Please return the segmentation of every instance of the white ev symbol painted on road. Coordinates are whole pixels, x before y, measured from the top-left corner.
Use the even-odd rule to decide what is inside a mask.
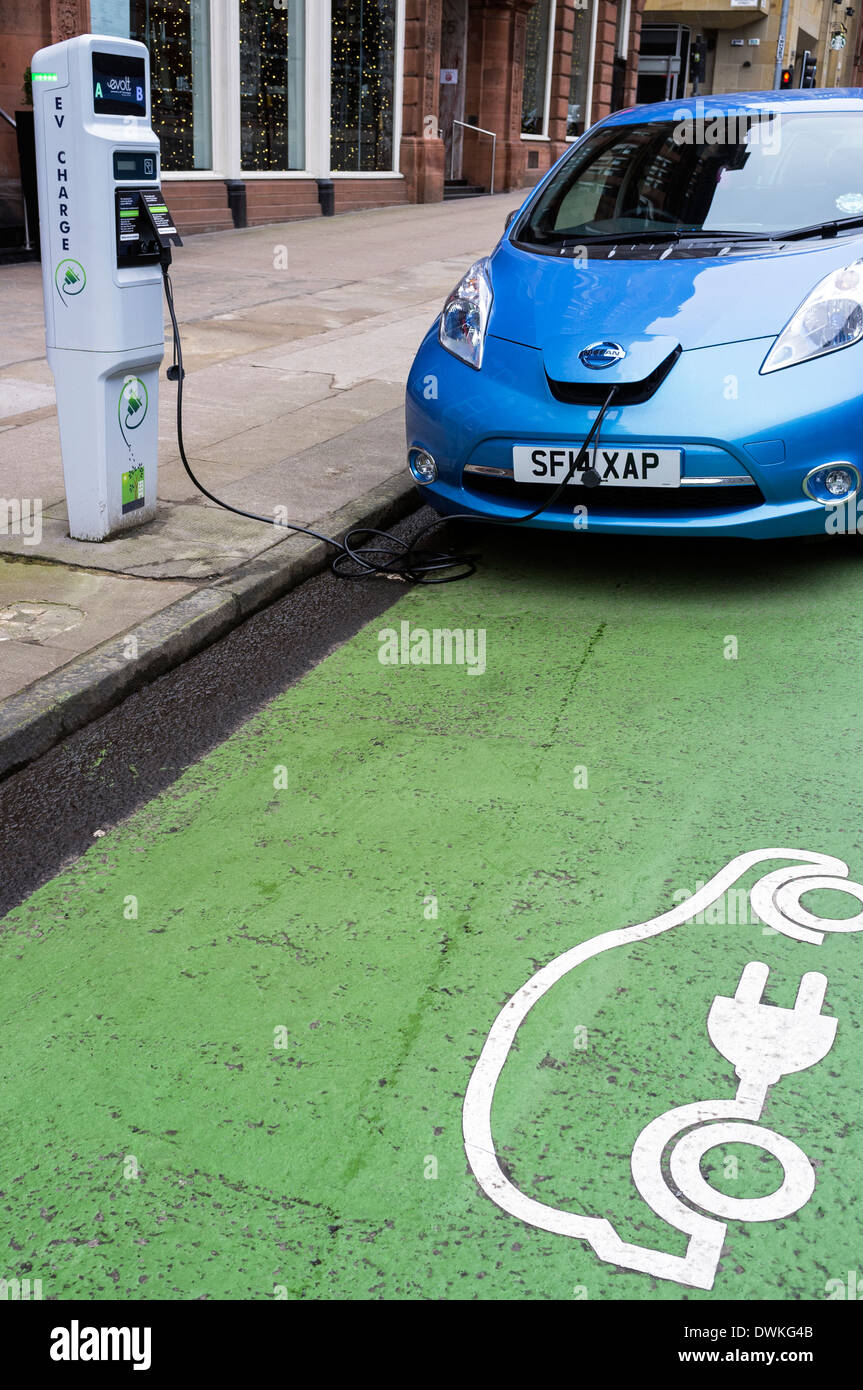
[[[733,998],[716,996],[708,1013],[707,1030],[712,1043],[734,1066],[739,1082],[736,1097],[679,1105],[649,1123],[636,1139],[630,1160],[636,1189],[657,1215],[690,1237],[685,1257],[624,1242],[610,1221],[551,1207],[524,1194],[504,1173],[495,1151],[490,1118],[495,1089],[518,1029],[533,1006],[565,975],[599,953],[657,935],[683,924],[715,903],[741,875],[760,862],[777,859],[798,861],[764,876],[750,889],[751,906],[765,923],[790,938],[820,946],[826,933],[863,931],[863,910],[848,919],[821,919],[801,907],[802,894],[821,887],[847,892],[863,904],[863,886],[847,879],[848,865],[830,855],[787,849],[765,849],[739,854],[686,902],[666,913],[630,928],[604,933],[562,954],[534,975],[501,1010],[490,1031],[469,1082],[464,1102],[463,1125],[466,1154],[481,1188],[501,1209],[542,1230],[587,1241],[606,1262],[697,1288],[712,1289],[726,1230],[722,1218],[750,1221],[779,1220],[799,1210],[815,1191],[814,1169],[802,1148],[758,1123],[769,1088],[783,1076],[814,1066],[831,1050],[838,1021],[821,1013],[828,979],[815,971],[802,976],[793,1010],[761,1003],[769,968],[753,960],[744,969]],[[700,1158],[715,1146],[731,1142],[750,1144],[771,1153],[784,1168],[784,1180],[776,1192],[762,1198],[738,1199],[713,1190],[700,1174]],[[662,1158],[672,1140],[680,1135],[668,1158],[673,1190],[663,1173]],[[703,1210],[694,1212],[678,1193]]]

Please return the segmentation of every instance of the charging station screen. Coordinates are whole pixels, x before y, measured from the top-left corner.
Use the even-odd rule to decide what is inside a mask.
[[[114,114],[134,116],[145,116],[147,112],[144,59],[131,56],[93,52],[92,57],[93,83],[93,105],[95,114]]]

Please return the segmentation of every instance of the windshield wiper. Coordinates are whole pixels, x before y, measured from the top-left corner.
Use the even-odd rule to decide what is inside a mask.
[[[588,233],[579,238],[567,237],[558,243],[546,242],[564,249],[571,249],[582,245],[651,243],[659,244],[690,239],[718,241],[749,240],[774,240],[769,234],[745,231],[725,230],[714,231],[702,228],[688,229],[677,227],[669,227],[655,231],[639,231],[627,233]]]
[[[781,235],[777,234],[775,239],[788,240],[805,239],[806,237],[820,235],[824,237],[836,236],[840,230],[857,226],[863,226],[863,214],[850,217],[822,222],[794,229]]]
[[[679,240],[681,235],[676,229],[666,228],[666,229],[648,232],[642,231],[623,233],[587,233],[580,237],[567,237],[558,244],[569,249],[583,245],[600,244],[622,244],[675,242]]]
[[[770,233],[723,229],[716,230],[701,228],[681,233],[686,238],[724,241],[741,240],[773,241],[774,237]]]

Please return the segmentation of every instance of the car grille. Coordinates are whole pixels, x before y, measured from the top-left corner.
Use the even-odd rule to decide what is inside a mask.
[[[682,351],[681,345],[677,345],[652,373],[638,382],[618,383],[612,403],[614,407],[642,403],[651,398],[676,362]],[[554,397],[562,403],[584,405],[601,405],[607,399],[610,387],[609,382],[585,383],[566,382],[553,379],[546,374],[549,387]]]
[[[713,486],[682,486],[678,488],[661,488],[600,486],[591,488],[573,484],[567,486],[555,504],[554,510],[569,513],[574,505],[581,503],[594,515],[634,514],[657,515],[672,515],[686,512],[704,515],[724,515],[736,510],[747,510],[764,504],[763,494],[756,484]],[[510,477],[464,473],[463,480],[465,491],[480,498],[510,502],[528,510],[551,498],[555,489],[549,485],[516,482]]]

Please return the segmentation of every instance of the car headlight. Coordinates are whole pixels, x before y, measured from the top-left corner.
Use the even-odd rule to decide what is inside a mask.
[[[487,258],[483,258],[474,264],[447,298],[440,318],[439,341],[444,348],[478,370],[482,364],[485,336],[493,299]]]
[[[759,372],[764,374],[836,351],[859,341],[863,335],[863,260],[858,259],[846,267],[833,271],[819,282],[782,330],[766,357]]]

